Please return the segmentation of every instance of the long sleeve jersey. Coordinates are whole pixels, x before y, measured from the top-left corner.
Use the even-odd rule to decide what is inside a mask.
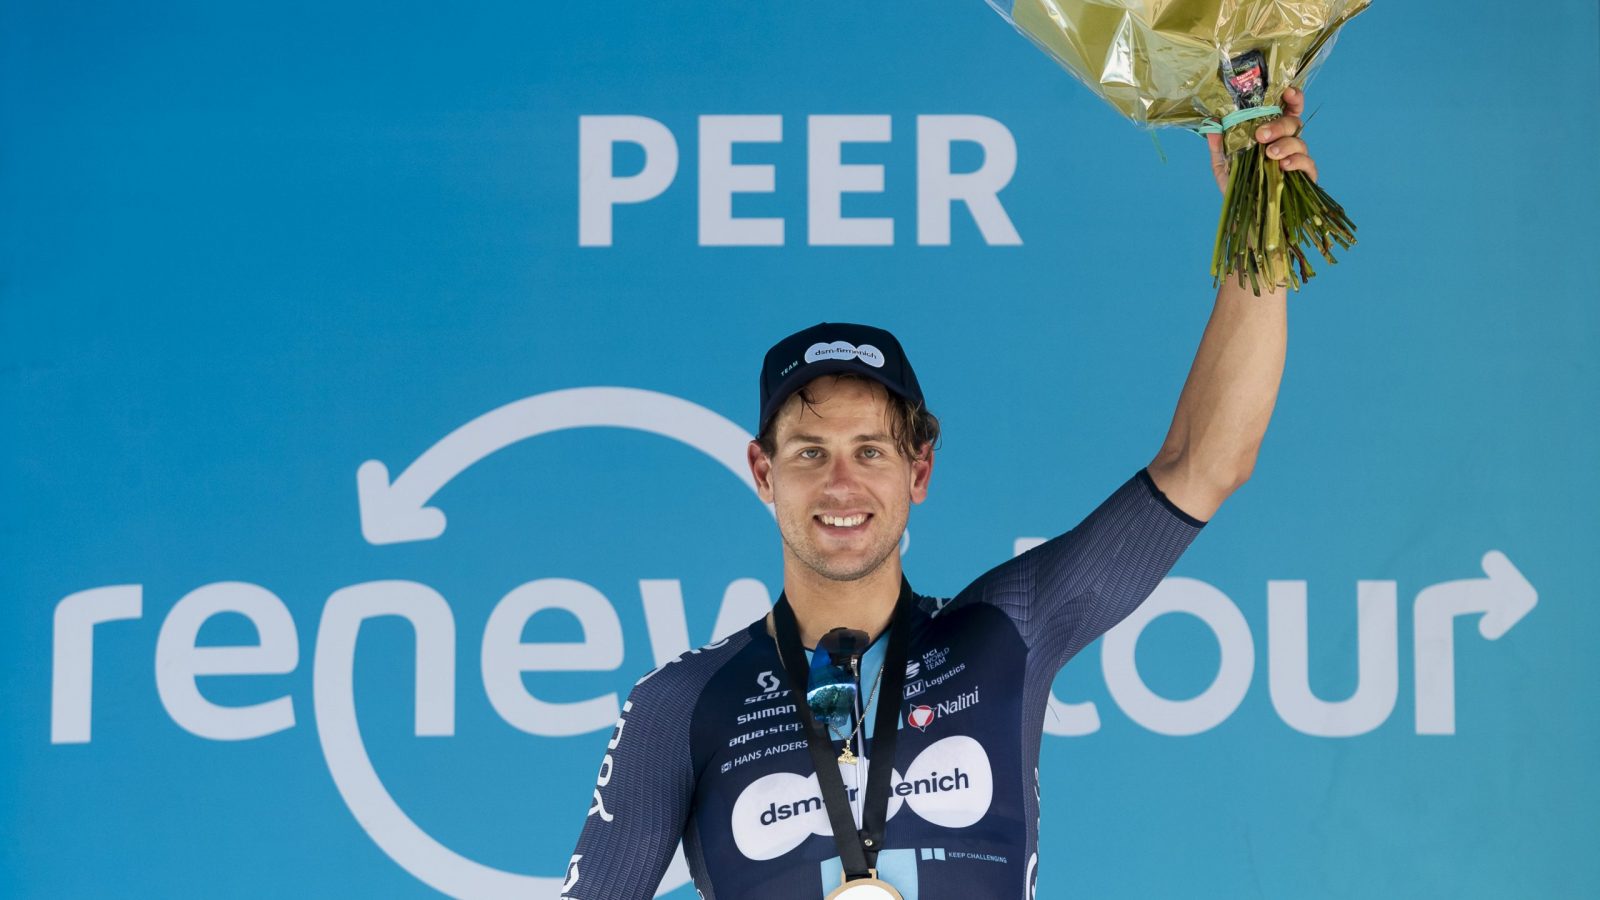
[[[877,871],[909,900],[1032,896],[1038,876],[1038,759],[1049,692],[1057,672],[1080,650],[1127,616],[1150,595],[1205,524],[1172,505],[1142,468],[1073,529],[986,572],[950,600],[916,595],[906,627],[911,628],[904,696],[877,700],[901,705],[887,820]],[[841,882],[839,859],[796,704],[806,701],[788,691],[774,641],[764,618],[724,640],[686,654],[643,677],[633,688],[612,734],[584,827],[568,869],[562,900],[628,900],[652,897],[680,839],[697,889],[705,900],[818,900]],[[885,641],[880,635],[866,657],[865,683],[882,660]]]

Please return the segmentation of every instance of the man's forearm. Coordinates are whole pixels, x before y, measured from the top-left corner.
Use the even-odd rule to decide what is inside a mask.
[[[1221,288],[1178,402],[1172,425],[1158,455],[1149,468],[1153,481],[1181,508],[1200,519],[1208,519],[1225,498],[1250,475],[1276,401],[1285,360],[1287,336],[1286,290],[1264,291],[1258,298],[1231,277]]]

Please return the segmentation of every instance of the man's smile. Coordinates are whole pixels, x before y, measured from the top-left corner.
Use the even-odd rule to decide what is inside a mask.
[[[812,518],[821,524],[825,532],[834,534],[845,535],[858,533],[864,530],[867,522],[872,518],[870,513],[856,512],[858,513],[837,513],[819,514]]]

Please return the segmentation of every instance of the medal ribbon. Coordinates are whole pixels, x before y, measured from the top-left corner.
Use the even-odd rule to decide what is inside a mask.
[[[862,818],[862,827],[858,833],[831,740],[806,703],[809,673],[796,619],[786,595],[780,595],[772,614],[780,658],[797,706],[847,882],[870,877],[883,841],[905,675],[912,591],[903,575],[901,589],[892,618],[872,743],[868,758],[870,767]]]

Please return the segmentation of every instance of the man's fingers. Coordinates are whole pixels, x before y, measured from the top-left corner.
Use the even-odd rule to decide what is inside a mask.
[[[1315,184],[1318,176],[1315,161],[1305,153],[1297,153],[1280,160],[1280,166],[1285,172],[1296,170],[1304,172]]]
[[[1257,128],[1255,132],[1255,136],[1258,143],[1270,143],[1278,139],[1288,137],[1296,137],[1303,126],[1302,122],[1298,116],[1285,116]]]
[[[1287,116],[1299,117],[1304,108],[1304,97],[1303,92],[1296,88],[1291,87],[1284,90],[1281,104]]]
[[[1272,142],[1266,146],[1266,154],[1275,159],[1283,159],[1298,154],[1304,154],[1308,152],[1307,144],[1301,139],[1292,137],[1285,137]]]
[[[1220,189],[1225,191],[1229,170],[1228,162],[1223,147],[1223,140],[1221,135],[1216,133],[1207,133],[1205,137],[1208,145],[1211,167]]]
[[[1205,135],[1210,156],[1211,170],[1226,175],[1228,164],[1224,149],[1223,139],[1221,135],[1216,133],[1210,133]]]

